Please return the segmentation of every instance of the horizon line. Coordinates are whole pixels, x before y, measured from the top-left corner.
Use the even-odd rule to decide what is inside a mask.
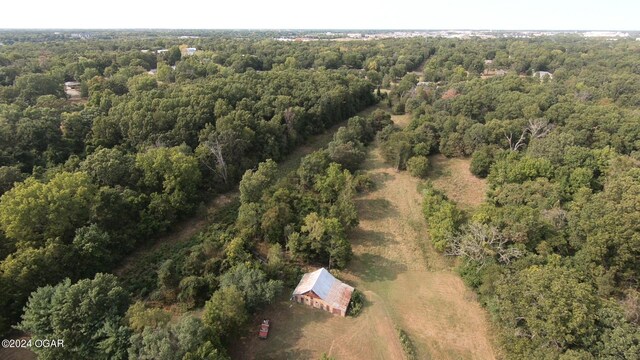
[[[28,28],[0,28],[0,31],[24,31],[33,30],[44,31],[57,30],[70,31],[79,30],[98,31],[147,30],[156,30],[165,31],[169,30],[176,31],[342,31],[346,32],[363,31],[416,31],[420,32],[437,31],[468,31],[501,32],[512,31],[525,32],[537,31],[548,32],[584,32],[595,31],[618,32],[640,32],[640,29],[630,30],[632,29],[532,29],[498,29],[476,28],[435,28],[431,29],[419,28],[188,28],[140,27],[96,28],[84,28],[80,27],[74,28],[57,27],[37,28],[38,27]]]

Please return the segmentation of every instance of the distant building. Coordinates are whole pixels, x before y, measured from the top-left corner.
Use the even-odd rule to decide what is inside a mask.
[[[622,32],[606,31],[589,31],[591,32],[586,32],[582,35],[585,37],[606,37],[610,38],[619,37],[629,37],[629,33]]]
[[[158,54],[165,53],[169,51],[168,49],[160,49],[155,52]]]
[[[322,268],[312,272],[304,274],[293,293],[291,299],[299,303],[303,303],[309,306],[327,311],[336,315],[346,316],[346,313],[354,288],[338,280],[325,269]]]
[[[197,50],[196,48],[186,48],[185,51],[185,55],[190,56],[195,54]]]
[[[549,72],[545,71],[535,71],[532,76],[535,77],[540,77],[538,78],[543,79],[546,77],[550,77],[548,78],[553,79],[553,74]]]
[[[485,69],[481,75],[482,78],[488,78],[496,76],[502,76],[507,75],[508,71],[503,69]]]
[[[65,89],[79,89],[79,88],[81,84],[82,83],[74,81],[64,82]]]
[[[72,99],[78,99],[81,97],[81,93],[80,89],[81,87],[81,83],[79,82],[74,81],[64,82],[64,90],[67,96]]]

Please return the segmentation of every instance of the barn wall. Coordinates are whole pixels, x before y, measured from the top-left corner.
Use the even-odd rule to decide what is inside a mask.
[[[310,295],[305,294],[303,295],[298,295],[294,296],[295,301],[317,309],[321,309],[335,315],[346,316],[345,311],[332,307],[314,294],[310,292]]]

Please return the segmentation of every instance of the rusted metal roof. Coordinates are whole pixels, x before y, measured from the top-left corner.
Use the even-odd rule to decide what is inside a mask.
[[[293,295],[302,295],[311,291],[312,291],[326,303],[335,308],[346,311],[348,305],[354,288],[338,280],[325,269],[322,268],[312,272],[304,274],[302,278],[293,293]]]

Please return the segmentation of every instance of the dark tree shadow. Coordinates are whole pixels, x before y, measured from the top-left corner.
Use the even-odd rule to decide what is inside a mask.
[[[403,264],[376,254],[365,253],[355,257],[352,261],[353,272],[367,282],[380,281],[386,281],[395,280],[399,274],[407,271],[407,267]]]
[[[378,198],[376,199],[363,199],[355,200],[355,204],[359,210],[359,215],[360,219],[365,220],[379,220],[393,216],[397,215],[398,213],[394,206],[389,200],[382,198]]]
[[[383,185],[386,182],[394,179],[395,177],[396,176],[391,173],[387,172],[382,172],[378,173],[372,174],[370,176],[374,183],[374,189],[376,189]]]
[[[350,231],[348,236],[351,240],[351,243],[355,245],[365,245],[379,247],[385,246],[391,244],[398,242],[391,236],[386,233],[378,231],[369,230],[365,230],[359,227]]]

